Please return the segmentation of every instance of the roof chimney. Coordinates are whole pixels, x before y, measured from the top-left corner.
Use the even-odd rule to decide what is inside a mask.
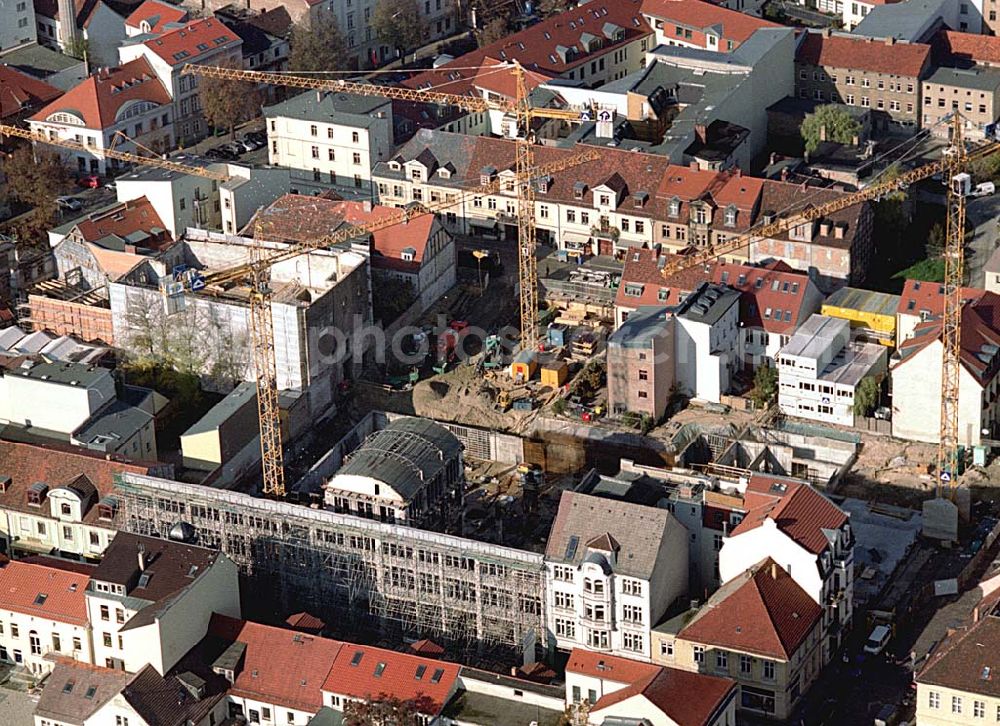
[[[885,44],[889,46],[891,46],[895,44],[895,38],[892,36],[888,36],[890,37],[885,38]]]
[[[841,224],[835,224],[833,230],[835,239],[844,239],[845,229],[845,225]]]
[[[770,568],[770,572],[772,579],[777,579],[777,565],[776,563],[772,561]]]
[[[689,164],[689,168],[690,168],[694,170],[698,170],[699,168],[698,162],[696,160],[692,160]]]
[[[137,555],[138,559],[138,564],[140,572],[144,572],[146,566],[145,549],[144,544],[140,542],[138,545]]]

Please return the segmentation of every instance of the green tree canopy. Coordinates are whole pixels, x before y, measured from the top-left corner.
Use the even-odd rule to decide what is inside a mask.
[[[826,140],[844,144],[851,144],[861,130],[861,126],[842,106],[835,104],[829,104],[816,108],[812,114],[807,115],[801,126],[800,132],[804,142],[806,152],[811,153],[816,150],[821,142],[824,128]]]
[[[292,71],[300,72],[345,70],[347,63],[347,45],[333,15],[328,12],[321,12],[314,19],[309,27],[298,23],[293,27],[290,42],[289,64]]]
[[[199,94],[205,119],[215,128],[228,128],[231,134],[236,125],[252,118],[259,112],[260,94],[242,81],[211,77],[202,77],[199,83]]]
[[[405,51],[416,48],[421,44],[424,24],[419,12],[417,0],[377,0],[371,22],[372,27],[380,42],[392,48],[399,48]]]
[[[768,406],[777,393],[778,383],[778,373],[776,368],[763,364],[758,366],[754,374],[754,384],[750,394],[751,399],[756,407],[762,409]]]
[[[856,388],[854,399],[854,414],[860,416],[868,416],[879,402],[880,394],[879,384],[872,376],[866,376],[859,384]]]

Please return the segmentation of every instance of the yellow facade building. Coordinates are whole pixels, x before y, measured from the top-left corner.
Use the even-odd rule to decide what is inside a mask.
[[[848,287],[844,287],[832,294],[823,304],[820,313],[825,316],[850,320],[852,331],[852,339],[858,338],[892,347],[895,343],[896,315],[901,296],[880,292]]]

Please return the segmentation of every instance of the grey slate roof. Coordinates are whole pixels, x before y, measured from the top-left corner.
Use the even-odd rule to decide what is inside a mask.
[[[653,339],[660,336],[674,322],[667,320],[666,316],[670,308],[654,306],[642,306],[630,314],[618,329],[608,338],[608,345],[612,347],[635,348],[649,348]]]
[[[967,69],[961,68],[939,67],[928,77],[921,81],[926,84],[937,84],[984,91],[995,91],[1000,85],[1000,71],[986,68],[971,68]]]
[[[250,400],[254,399],[256,395],[256,383],[250,382],[242,382],[181,435],[186,436],[214,431],[244,406]]]
[[[88,387],[95,384],[108,376],[109,372],[107,369],[75,363],[56,363],[36,362],[29,368],[20,368],[6,373],[6,375],[21,376],[33,379],[82,387]]]
[[[211,689],[210,694],[197,699],[181,679],[197,682],[204,686],[206,681],[190,673],[185,673],[163,677],[151,666],[147,665],[123,688],[123,696],[128,703],[149,726],[184,726],[189,723],[200,723],[225,694],[218,689]]]
[[[120,400],[116,400],[104,409],[86,425],[73,434],[73,438],[87,448],[102,451],[117,448],[108,444],[127,440],[152,421],[153,416],[139,408],[130,405]]]
[[[678,307],[678,315],[686,319],[705,323],[711,325],[718,321],[732,306],[738,304],[740,297],[740,293],[728,287],[707,283],[703,283],[699,288],[689,295]]]
[[[430,420],[413,417],[403,417],[391,422],[383,429],[370,436],[359,448],[352,453],[337,475],[367,476],[385,483],[407,501],[414,496],[461,452],[463,446],[452,433]],[[330,486],[336,487],[336,475]]]
[[[875,38],[892,38],[914,42],[926,42],[944,23],[943,19],[946,14],[950,14],[949,9],[951,5],[950,0],[909,0],[905,2],[882,5],[876,5],[852,32],[857,35]]]
[[[609,534],[620,544],[613,570],[620,574],[649,580],[654,571],[662,541],[670,528],[684,528],[667,510],[606,499],[574,492],[563,492],[557,515],[549,534],[545,556],[547,561],[578,566],[587,556],[587,542],[604,534]]]
[[[123,671],[110,669],[79,663],[67,659],[57,662],[44,687],[35,712],[41,718],[54,720],[67,724],[81,724],[122,690],[132,676]]]
[[[284,117],[327,123],[336,123],[361,127],[368,127],[376,120],[371,115],[381,108],[391,103],[388,98],[372,96],[362,96],[351,94],[308,91],[263,109],[263,113],[266,118]]]

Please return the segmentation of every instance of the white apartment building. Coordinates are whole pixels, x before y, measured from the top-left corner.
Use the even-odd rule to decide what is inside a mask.
[[[124,151],[137,152],[136,142],[154,150],[164,152],[173,148],[175,139],[170,95],[145,58],[137,58],[118,67],[101,68],[29,118],[28,123],[30,129],[51,139],[73,141],[87,148],[80,151],[58,147],[45,147],[47,151],[54,148],[66,162],[80,173],[109,174],[120,167],[119,160],[106,158],[102,151],[112,148]]]
[[[199,157],[176,155],[171,158],[180,163],[201,167],[229,176],[228,180],[222,182],[200,176],[151,167],[140,168],[116,178],[118,202],[126,202],[145,197],[155,210],[165,229],[175,240],[181,238],[188,228],[223,231],[227,234],[238,234],[249,222],[258,210],[289,190],[290,179],[288,170],[265,168],[252,169],[246,166],[207,161]]]
[[[797,327],[811,315],[819,311],[823,300],[823,295],[807,274],[792,269],[779,261],[764,266],[736,265],[721,263],[713,266],[712,281],[716,284],[729,286],[741,292],[739,357],[743,367],[755,368],[761,364],[774,366],[778,352],[790,339]]]
[[[737,578],[763,559],[769,557],[790,574],[792,578],[823,610],[822,630],[827,636],[823,651],[825,664],[839,644],[841,635],[848,630],[853,618],[854,566],[854,538],[848,515],[807,484],[795,479],[762,475],[752,475],[745,497],[746,517],[724,537],[719,557],[720,579],[724,583]]]
[[[173,134],[176,143],[186,145],[203,138],[210,131],[201,111],[201,103],[198,94],[199,77],[195,75],[182,75],[185,66],[193,64],[242,68],[242,39],[215,17],[207,17],[153,37],[139,36],[119,47],[120,62],[124,64],[141,57],[146,59],[156,77],[166,90],[172,104]]]
[[[651,656],[649,631],[674,601],[688,592],[688,531],[667,510],[616,501],[574,492],[564,492],[546,547],[546,617],[549,640],[561,649],[584,648],[648,661]]]
[[[72,363],[49,363],[26,360],[17,368],[4,370],[0,376],[0,421],[44,430],[58,434],[72,434],[95,415],[98,411],[116,398],[115,383],[110,370]]]
[[[19,46],[34,42],[36,38],[34,5],[32,0],[4,0],[0,5],[0,51],[6,51]]]
[[[77,39],[86,41],[88,60],[92,68],[99,66],[114,66],[118,63],[117,48],[126,36],[123,17],[102,0],[80,3],[75,0],[34,0],[34,13],[37,26],[37,37],[39,42],[64,53]],[[67,24],[63,16],[63,8],[71,10],[72,17]]]
[[[732,289],[708,283],[704,283],[686,297],[677,309],[675,339],[676,381],[679,389],[693,398],[718,403],[721,396],[729,391],[732,377],[739,369],[740,319],[740,294]]]
[[[269,164],[290,169],[292,187],[304,194],[316,190],[334,189],[344,198],[373,199],[372,168],[377,162],[386,161],[394,149],[392,105],[388,99],[317,91],[309,91],[264,109],[268,138]]]
[[[163,676],[205,636],[213,613],[236,617],[240,615],[238,573],[234,562],[219,552],[167,539],[141,537],[119,532],[94,570],[86,590],[86,615],[93,632],[94,663],[135,673],[148,664]]]
[[[958,415],[959,423],[958,437],[961,444],[971,446],[979,445],[983,438],[995,438],[1000,430],[1000,332],[994,323],[1000,303],[1000,295],[984,291],[977,300],[965,303],[962,312]],[[930,317],[914,328],[913,335],[901,342],[890,371],[892,382],[893,436],[932,443],[938,441],[940,432],[941,364],[943,351],[941,317]]]
[[[0,565],[0,662],[22,666],[34,674],[40,675],[50,672],[54,662],[45,656],[58,655],[93,664],[93,650],[85,600],[88,574],[37,564],[8,561]]]
[[[777,363],[779,378],[778,400],[781,411],[786,415],[853,427],[855,421],[854,404],[855,390],[865,377],[881,375],[886,369],[886,347],[876,343],[850,342],[850,324],[849,320],[813,314],[795,333],[778,354]]]

